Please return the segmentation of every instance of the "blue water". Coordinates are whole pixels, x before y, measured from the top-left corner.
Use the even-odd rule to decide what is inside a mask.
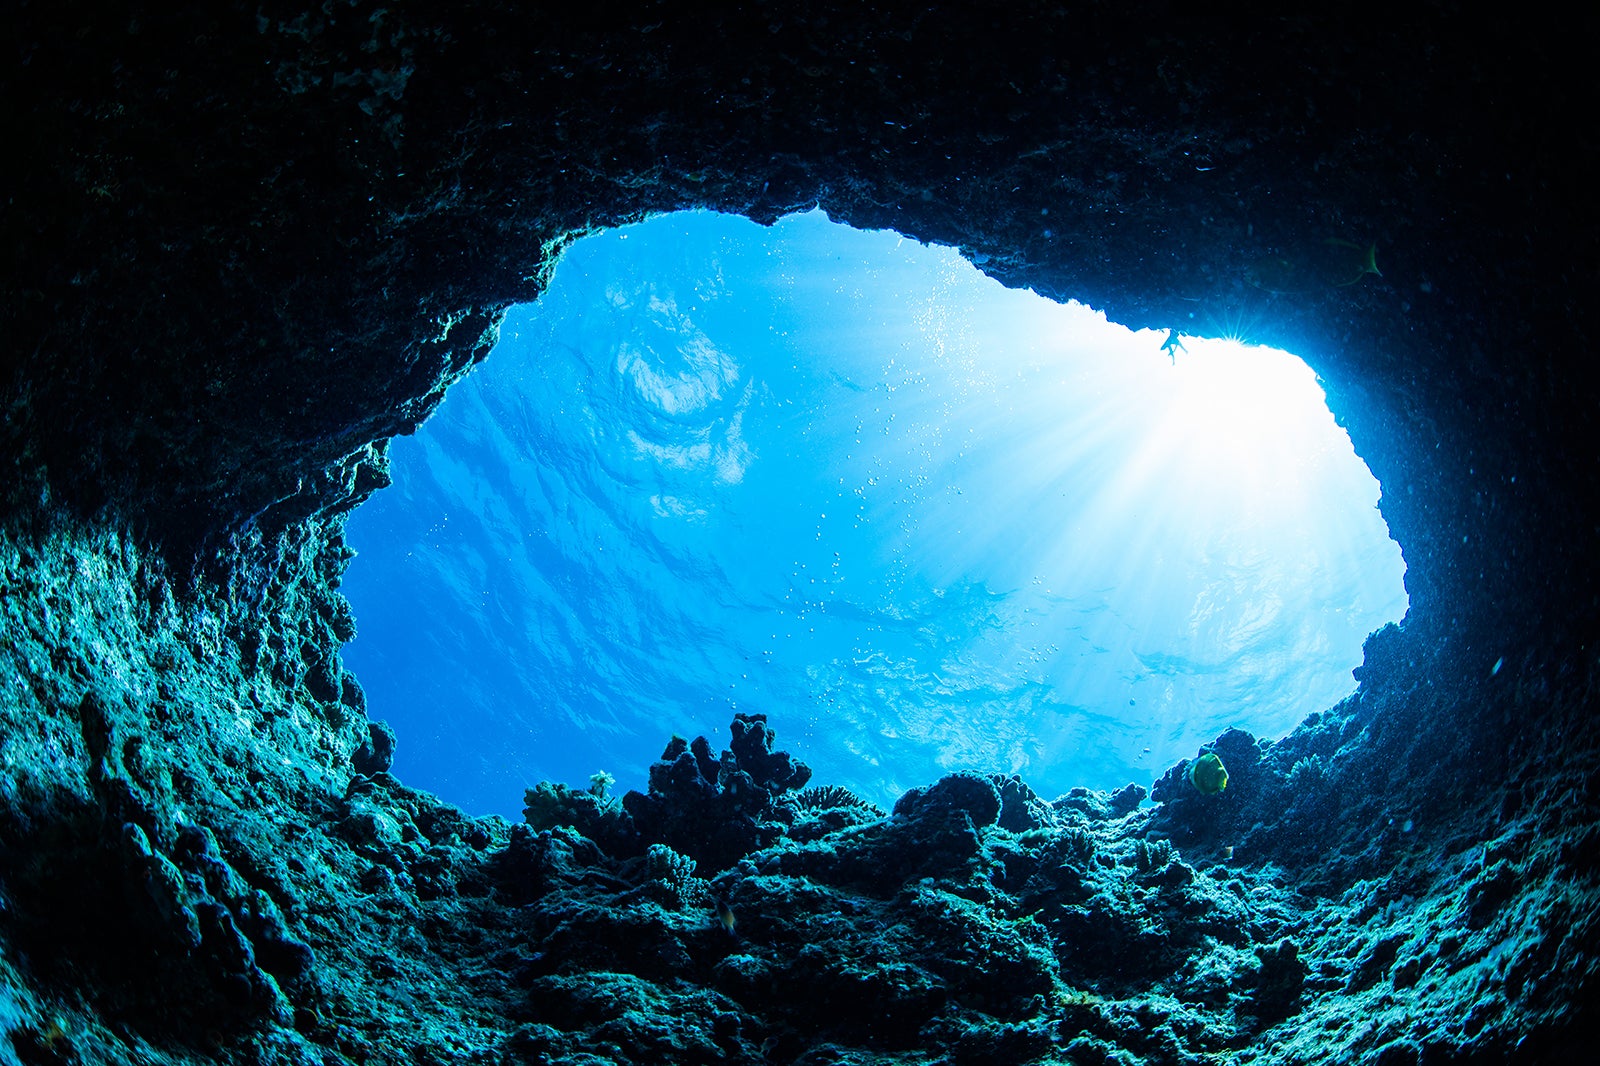
[[[1350,693],[1365,634],[1404,615],[1403,562],[1375,507],[1379,487],[1332,419],[1311,370],[1287,353],[1189,337],[1169,357],[1161,333],[1127,331],[1088,309],[1002,288],[949,250],[835,225],[813,212],[765,229],[733,216],[674,214],[574,242],[540,302],[512,310],[492,357],[454,390],[418,434],[392,444],[394,482],[351,516],[348,539],[359,552],[345,582],[361,631],[344,656],[400,739],[395,773],[474,812],[519,816],[523,789],[545,778],[582,785],[601,768],[636,788],[672,733],[725,740],[733,711],[767,712],[783,747],[812,765],[818,782],[845,785],[882,804],[955,768],[1022,773],[1041,793],[1146,782],[1230,725],[1273,737]]]

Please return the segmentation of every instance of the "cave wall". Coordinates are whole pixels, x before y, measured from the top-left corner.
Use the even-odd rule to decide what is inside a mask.
[[[352,623],[337,594],[343,514],[387,482],[383,440],[410,431],[492,345],[502,308],[537,296],[562,245],[581,233],[663,211],[704,206],[766,221],[819,204],[838,220],[956,246],[998,280],[1089,303],[1120,323],[1274,343],[1306,357],[1383,489],[1382,511],[1406,556],[1412,616],[1371,641],[1357,699],[1291,737],[1285,751],[1335,768],[1287,821],[1274,791],[1221,822],[1172,803],[1166,830],[1201,847],[1249,839],[1261,858],[1308,871],[1338,850],[1328,892],[1380,875],[1395,861],[1382,828],[1407,804],[1449,855],[1509,830],[1578,840],[1540,868],[1540,887],[1593,874],[1594,665],[1596,452],[1586,297],[1595,292],[1594,130],[1559,117],[1594,112],[1586,64],[1593,18],[1551,32],[1442,5],[1380,20],[1270,20],[1246,28],[1111,5],[939,5],[913,16],[860,4],[811,5],[804,17],[755,8],[710,17],[677,4],[588,4],[553,12],[502,3],[140,6],[110,18],[96,5],[28,0],[6,14],[4,240],[3,621],[12,687],[3,706],[2,977],[65,936],[69,964],[120,990],[128,1017],[153,1009],[134,987],[149,942],[101,955],[96,945],[147,914],[107,883],[164,868],[121,832],[135,824],[157,854],[212,855],[185,825],[208,826],[237,877],[208,881],[207,899],[248,926],[251,891],[266,892],[321,954],[339,957],[292,904],[317,896],[305,826],[350,815],[351,758],[367,736],[359,684],[337,662]],[[1275,295],[1250,281],[1262,257],[1299,255],[1329,238],[1376,244],[1381,277]],[[171,975],[175,984],[242,983],[234,999],[194,1007],[199,1018],[295,1016],[254,971],[226,952]],[[411,798],[414,818],[468,853],[490,838]],[[73,862],[92,876],[56,911],[40,869]],[[1537,1008],[1553,1017],[1568,987],[1556,985]],[[245,940],[287,937],[262,918]],[[1348,848],[1322,837],[1335,812]]]

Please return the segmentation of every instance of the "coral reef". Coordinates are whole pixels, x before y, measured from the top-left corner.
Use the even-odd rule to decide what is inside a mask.
[[[1256,1032],[1298,1011],[1307,968],[1293,937],[1294,890],[1279,879],[1218,865],[1203,873],[1186,864],[1168,840],[1146,838],[1156,813],[1086,793],[1051,806],[1016,779],[957,774],[903,796],[894,812],[820,833],[790,834],[782,821],[771,823],[772,835],[704,883],[694,876],[696,863],[663,844],[651,844],[643,859],[618,859],[554,829],[541,834],[534,864],[514,876],[539,886],[529,907],[530,939],[544,950],[524,968],[533,1013],[516,1046],[561,1061],[588,1053],[623,1061],[837,1061],[865,1051],[908,1054],[917,1048],[948,1047],[959,1062],[1111,1060],[1123,1051],[1176,1060],[1246,1044]],[[807,801],[820,809],[865,811],[852,796],[817,791]],[[677,738],[651,777],[667,786],[687,747]],[[709,818],[697,793],[683,784],[671,786],[699,819]],[[737,917],[736,934],[719,924],[714,899]],[[679,1033],[661,1028],[668,1013],[677,1015]]]
[[[1490,778],[1461,776],[1448,788],[1402,740],[1442,714],[1450,692],[1375,663],[1358,694],[1275,743],[1233,730],[1210,745],[1231,767],[1229,788],[1205,797],[1173,766],[1146,805],[1142,787],[1041,798],[1018,777],[957,774],[905,794],[887,814],[807,777],[760,715],[735,719],[738,754],[674,737],[631,806],[647,813],[644,834],[604,786],[530,789],[529,824],[471,818],[381,771],[327,765],[384,734],[303,687],[289,695],[217,655],[235,621],[141,589],[166,590],[162,564],[124,541],[72,534],[39,551],[2,541],[6,580],[30,598],[7,604],[12,668],[61,661],[60,686],[36,684],[30,713],[8,712],[0,919],[7,1037],[23,1061],[173,1062],[190,1055],[228,1062],[606,1061],[1199,1062],[1223,1052],[1260,1062],[1455,1057],[1522,1045],[1527,1062],[1559,1051],[1574,1022],[1573,990],[1593,978],[1593,761],[1573,757],[1552,775],[1546,746],[1528,744]],[[1550,690],[1480,689],[1485,712],[1509,718]],[[72,637],[83,625],[118,638],[83,646]],[[296,629],[300,617],[285,611],[269,624]]]
[[[771,750],[775,735],[763,714],[737,714],[732,723],[730,748],[714,759],[708,740],[702,736],[690,742],[674,735],[659,761],[651,766],[648,792],[629,791],[621,800],[641,844],[667,843],[711,871],[720,871],[750,852],[775,840],[793,817],[792,809],[774,804],[787,791],[803,787],[811,771],[785,753]]]

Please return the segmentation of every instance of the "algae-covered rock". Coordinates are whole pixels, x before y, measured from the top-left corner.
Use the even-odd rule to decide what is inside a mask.
[[[775,735],[762,714],[736,714],[732,726],[733,746],[714,758],[708,739],[699,737],[691,743],[675,736],[651,769],[648,792],[629,791],[622,802],[643,844],[663,843],[692,858],[707,872],[718,871],[782,836],[794,813],[790,806],[774,807],[774,801],[789,791],[801,789],[810,778],[810,769],[784,752],[772,751]]]
[[[366,722],[368,736],[351,757],[351,764],[356,773],[369,776],[389,770],[393,764],[397,738],[392,727],[381,721]]]
[[[895,816],[911,819],[949,820],[958,818],[963,819],[974,829],[980,829],[997,823],[1001,809],[1001,796],[993,781],[978,774],[958,773],[949,775],[932,785],[911,790],[896,803],[892,812]]]

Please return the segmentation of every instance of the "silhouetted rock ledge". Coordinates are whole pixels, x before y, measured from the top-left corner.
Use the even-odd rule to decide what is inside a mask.
[[[74,0],[18,0],[5,15],[0,463],[0,1063],[752,1063],[1537,1063],[1581,1060],[1596,1022],[1600,753],[1594,722],[1599,628],[1592,313],[1597,271],[1592,17],[1553,29],[1446,5],[1364,19],[1271,20],[1240,29],[1114,6],[805,4],[807,14],[677,4],[135,5],[118,15]],[[1120,323],[1269,342],[1305,356],[1383,489],[1381,509],[1408,562],[1409,617],[1369,638],[1356,694],[1273,743],[1230,730],[1207,747],[1228,769],[1228,787],[1206,795],[1182,763],[1150,790],[1040,797],[1019,779],[960,773],[912,791],[887,813],[806,775],[780,748],[785,708],[746,722],[737,751],[674,740],[657,772],[622,800],[565,786],[530,791],[531,824],[471,818],[391,775],[393,744],[339,658],[356,625],[340,593],[344,516],[386,482],[386,439],[412,430],[492,345],[505,306],[537,297],[562,246],[583,233],[670,209],[706,207],[765,221],[815,205],[841,221],[956,246],[998,280],[1089,303]],[[1376,244],[1381,275],[1282,285],[1270,269],[1330,240]]]

